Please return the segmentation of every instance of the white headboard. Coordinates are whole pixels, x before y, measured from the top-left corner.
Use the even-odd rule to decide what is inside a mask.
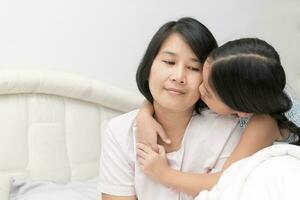
[[[124,112],[132,110],[138,107],[143,99],[141,95],[116,88],[98,81],[67,73],[50,71],[22,70],[0,70],[0,199],[6,199],[8,194],[11,177],[29,177],[35,180],[47,180],[65,182],[76,180],[85,180],[97,176],[99,164],[100,150],[101,132],[105,123],[112,117]]]

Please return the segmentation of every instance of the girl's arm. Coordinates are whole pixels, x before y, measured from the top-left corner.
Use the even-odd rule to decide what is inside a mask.
[[[178,171],[170,168],[167,162],[162,159],[163,157],[167,160],[165,156],[161,152],[157,153],[153,151],[151,153],[151,148],[144,146],[138,146],[139,152],[138,150],[139,161],[145,174],[156,181],[168,187],[174,188],[175,190],[183,192],[193,196],[195,196],[203,190],[210,190],[218,181],[223,171],[233,163],[243,158],[247,157],[260,150],[268,146],[272,145],[273,142],[280,134],[276,121],[268,115],[254,115],[250,120],[238,144],[224,165],[221,172],[205,174],[187,173]]]
[[[146,99],[140,109],[136,118],[137,132],[137,142],[142,143],[149,145],[154,149],[157,151],[157,136],[160,136],[163,141],[168,144],[172,143],[171,142],[164,130],[163,128],[153,117],[154,112],[152,104],[148,101]]]
[[[237,161],[246,157],[250,156],[260,150],[273,144],[276,139],[280,137],[280,130],[275,119],[274,119],[269,115],[253,115],[247,125],[238,144],[228,159],[223,166],[223,170],[229,167],[233,163]]]
[[[210,189],[216,184],[221,173],[204,174],[200,174],[183,172],[176,170],[172,169],[168,164],[168,159],[167,161],[165,150],[162,146],[158,145],[159,152],[154,151],[151,147],[141,143],[137,143],[137,147],[138,161],[141,169],[145,174],[154,181],[181,192],[183,192],[193,196],[194,197],[201,191],[205,189]]]
[[[138,199],[134,196],[115,196],[107,194],[102,194],[102,198],[99,199],[106,200],[136,200]]]

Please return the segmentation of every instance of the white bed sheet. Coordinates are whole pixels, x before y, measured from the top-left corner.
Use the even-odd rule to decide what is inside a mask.
[[[97,182],[98,178],[96,178],[86,181],[81,181],[71,182],[66,184],[53,182],[49,181],[35,181],[28,179],[19,179],[13,180],[10,195],[10,200],[70,200],[99,200],[100,198],[99,192],[97,190]]]

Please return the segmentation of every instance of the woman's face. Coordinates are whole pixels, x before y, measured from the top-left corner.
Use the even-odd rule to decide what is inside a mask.
[[[197,57],[183,39],[181,35],[177,33],[172,33],[163,43],[159,52],[153,62],[150,73],[149,80],[149,88],[154,100],[154,106],[160,106],[171,111],[179,112],[186,111],[192,111],[196,102],[199,100],[200,94],[198,89],[202,80],[201,69],[202,71],[202,66]]]
[[[239,113],[235,111],[222,102],[222,101],[218,95],[216,93],[210,86],[208,82],[211,70],[210,59],[208,58],[205,62],[203,67],[203,71],[202,75],[203,77],[203,81],[199,88],[199,90],[201,94],[201,98],[211,110],[219,114],[239,114]]]

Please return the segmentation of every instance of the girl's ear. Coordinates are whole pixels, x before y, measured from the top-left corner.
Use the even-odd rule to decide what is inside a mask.
[[[251,117],[252,113],[240,112],[236,112],[236,114],[240,117]]]

